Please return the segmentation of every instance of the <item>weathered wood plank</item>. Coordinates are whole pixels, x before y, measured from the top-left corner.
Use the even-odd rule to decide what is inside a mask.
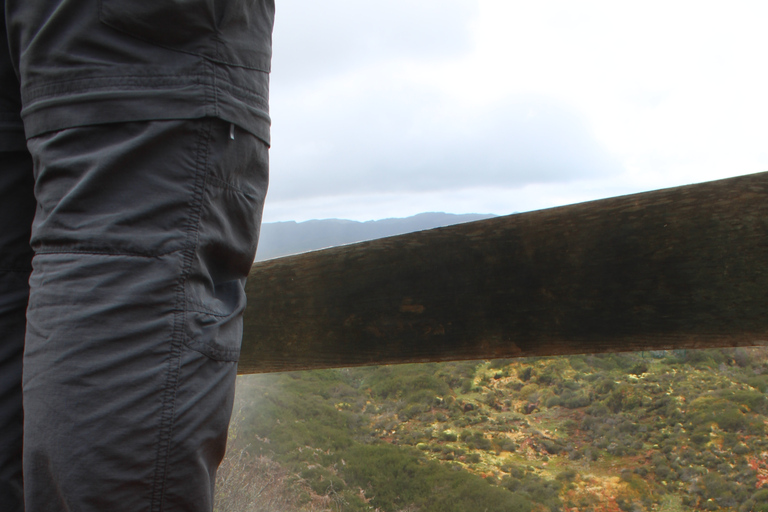
[[[768,337],[768,172],[748,176],[525,213],[329,249],[258,263],[253,267],[247,288],[248,302],[239,373],[249,373],[376,364],[620,351],[764,344]]]

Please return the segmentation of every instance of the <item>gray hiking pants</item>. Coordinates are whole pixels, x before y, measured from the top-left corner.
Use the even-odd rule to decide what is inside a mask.
[[[242,331],[243,285],[255,253],[268,176],[269,119],[266,107],[274,5],[271,0],[5,0],[0,53],[0,512],[111,511],[211,511],[216,469],[224,454]]]

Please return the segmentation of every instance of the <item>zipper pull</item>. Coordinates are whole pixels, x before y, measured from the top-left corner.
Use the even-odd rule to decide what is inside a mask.
[[[229,136],[232,141],[233,140],[235,139],[235,125],[233,123],[230,125]]]

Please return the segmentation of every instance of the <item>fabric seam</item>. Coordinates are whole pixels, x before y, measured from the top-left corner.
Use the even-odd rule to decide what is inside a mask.
[[[251,198],[256,198],[256,196],[250,193],[246,192],[234,185],[214,176],[209,176],[209,185],[219,188],[231,190],[244,196]]]
[[[188,308],[188,311],[193,312],[205,314],[212,316],[224,318],[232,315],[229,313],[219,312],[211,309],[200,303],[191,300],[187,300],[188,306],[193,306],[197,309]]]
[[[183,251],[187,249],[187,246],[181,248],[159,253],[122,252],[99,251],[66,249],[40,249],[35,251],[35,255],[69,254],[75,254],[101,256],[129,257],[146,258],[158,258]]]
[[[204,195],[205,175],[208,163],[211,129],[211,122],[209,118],[200,128],[197,148],[195,150],[195,187],[190,206],[192,211],[186,228],[187,236],[190,240],[183,254],[181,271],[176,286],[176,310],[171,339],[171,347],[168,364],[168,375],[164,392],[155,468],[155,473],[151,491],[150,512],[162,512],[165,496],[174,422],[176,399],[180,373],[181,355],[185,337],[184,326],[186,322],[185,284],[191,269],[193,258],[199,235],[199,223]]]
[[[158,76],[139,76],[116,75],[107,77],[76,78],[56,81],[52,83],[25,88],[22,93],[27,103],[51,97],[55,97],[64,93],[81,93],[118,86],[127,90],[141,90],[149,88],[154,90],[158,88],[171,89],[179,87],[196,86],[204,85],[199,76],[187,76],[183,77],[162,75]],[[235,95],[246,101],[256,101],[261,107],[265,107],[269,104],[267,99],[257,91],[250,89],[225,81],[221,81],[216,77],[216,86],[227,88]],[[215,73],[216,66],[208,63]]]

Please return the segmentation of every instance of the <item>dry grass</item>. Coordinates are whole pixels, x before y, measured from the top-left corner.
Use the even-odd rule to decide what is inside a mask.
[[[341,506],[330,497],[318,495],[297,475],[290,473],[277,462],[266,456],[253,456],[248,451],[248,447],[240,449],[235,448],[241,418],[238,413],[233,419],[230,428],[227,454],[217,472],[214,512],[341,512]]]

